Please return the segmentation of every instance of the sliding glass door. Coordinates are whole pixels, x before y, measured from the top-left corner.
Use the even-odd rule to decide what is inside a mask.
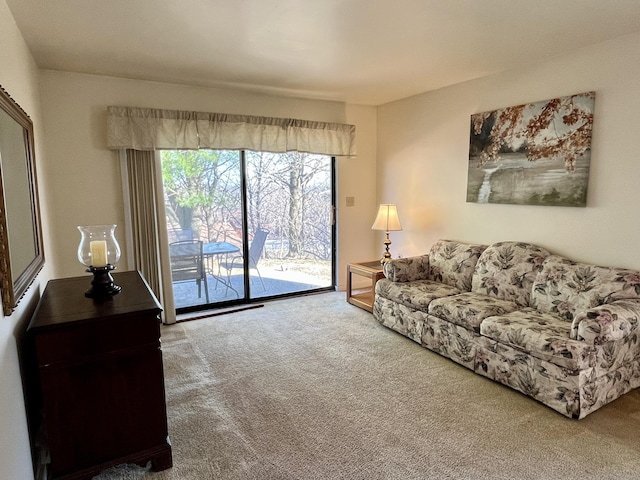
[[[162,152],[162,167],[166,209],[167,234],[169,240],[175,305],[178,312],[210,308],[261,299],[334,288],[334,161],[331,157],[293,152],[282,154],[212,150],[176,151]]]
[[[333,287],[333,205],[333,158],[326,156],[292,152],[281,154],[258,152],[246,152],[246,210],[248,231],[254,233],[260,231],[268,232],[262,254],[250,276],[251,282],[251,298],[267,297]]]

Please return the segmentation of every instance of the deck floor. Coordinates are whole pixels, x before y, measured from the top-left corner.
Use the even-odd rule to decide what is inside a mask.
[[[262,276],[262,282],[254,269],[250,273],[250,284],[251,298],[263,298],[285,294],[302,292],[331,286],[330,276],[324,275],[317,276],[290,270],[271,268],[259,268]],[[237,274],[230,276],[230,288],[227,287],[228,277],[223,275],[218,279],[210,273],[207,277],[208,283],[209,303],[214,303],[232,301],[244,297],[244,283],[242,274]],[[173,283],[175,309],[207,304],[204,287],[201,288],[200,296],[198,296],[198,286],[194,280]]]

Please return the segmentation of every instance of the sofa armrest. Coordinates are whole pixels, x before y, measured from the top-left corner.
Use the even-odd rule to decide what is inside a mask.
[[[408,282],[418,280],[423,280],[428,279],[429,265],[429,259],[428,255],[421,255],[412,257],[393,259],[384,264],[383,270],[386,278],[394,282]]]
[[[601,305],[576,314],[572,323],[571,338],[587,342],[591,344],[598,345],[608,342],[622,339],[638,331],[640,315],[640,301],[634,300],[619,300],[609,304]]]

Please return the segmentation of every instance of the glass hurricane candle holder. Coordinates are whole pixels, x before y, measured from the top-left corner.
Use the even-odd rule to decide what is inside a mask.
[[[116,225],[97,225],[93,226],[77,226],[81,234],[81,238],[78,250],[78,260],[87,267],[87,272],[93,273],[92,287],[85,292],[85,296],[91,298],[103,298],[112,296],[120,292],[121,287],[115,284],[111,272],[116,268],[114,264],[119,260],[121,252],[115,234]]]

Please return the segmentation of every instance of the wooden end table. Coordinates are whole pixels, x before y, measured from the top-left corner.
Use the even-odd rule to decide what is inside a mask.
[[[375,293],[375,286],[378,280],[384,277],[383,268],[379,260],[365,262],[347,264],[347,291],[346,289],[347,302],[373,313],[373,308]],[[370,279],[370,285],[360,288],[353,288],[353,275],[364,277]]]

